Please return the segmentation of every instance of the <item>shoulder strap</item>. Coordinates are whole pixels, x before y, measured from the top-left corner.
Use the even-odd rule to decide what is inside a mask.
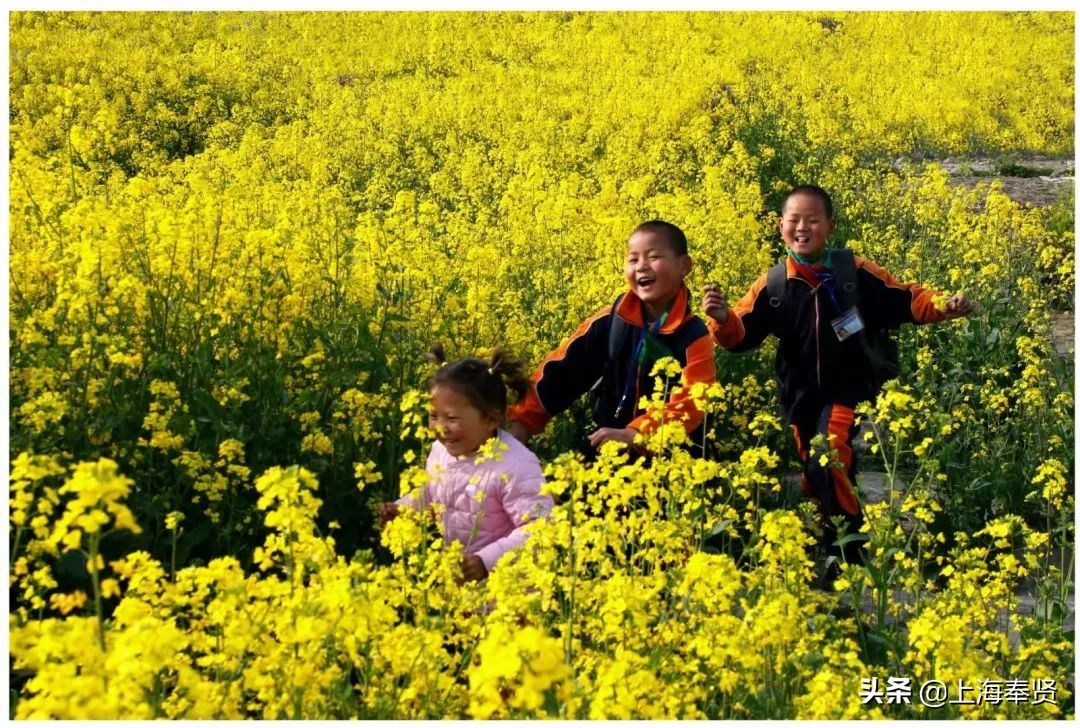
[[[767,276],[767,292],[769,296],[769,304],[774,308],[780,308],[783,303],[786,284],[786,266],[783,260],[769,269]]]
[[[831,260],[837,286],[837,292],[845,309],[857,306],[859,301],[856,269],[854,261],[854,256],[851,250],[846,248],[833,249],[831,256]]]
[[[628,327],[625,321],[617,314],[617,310],[626,293],[623,293],[618,296],[612,305],[611,312],[611,323],[609,328],[608,347],[608,353],[607,355],[609,363],[614,362],[617,358],[621,349]]]

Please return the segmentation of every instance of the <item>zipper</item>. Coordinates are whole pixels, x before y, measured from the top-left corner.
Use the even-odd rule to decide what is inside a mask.
[[[819,389],[823,391],[821,372],[820,341],[820,298],[817,294],[820,286],[812,289],[815,303],[815,329],[814,329],[816,353],[816,370]]]
[[[815,326],[814,330],[816,359],[816,372],[819,390],[823,390],[821,371],[820,340],[820,306],[818,293],[821,286],[815,286],[808,281],[798,276],[792,276],[785,279],[799,281],[806,285],[810,288],[815,304]]]
[[[640,394],[641,368],[640,364],[635,374],[634,393],[635,397],[632,412],[631,421],[638,416],[638,404],[640,401]]]

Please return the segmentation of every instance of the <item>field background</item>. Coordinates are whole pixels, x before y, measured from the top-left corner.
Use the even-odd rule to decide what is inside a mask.
[[[1074,412],[1072,351],[1054,352],[1053,325],[1071,330],[1074,287],[1074,15],[1066,13],[348,13],[13,13],[10,17],[10,373],[12,714],[21,717],[620,717],[849,717],[875,714],[857,698],[860,678],[904,674],[918,680],[1058,679],[1058,705],[881,706],[886,717],[1046,717],[1071,713]],[[566,500],[532,552],[480,587],[453,584],[454,557],[413,522],[377,536],[372,506],[414,485],[426,453],[422,411],[423,352],[436,340],[460,357],[503,343],[534,365],[584,318],[620,293],[626,236],[639,221],[661,216],[686,230],[695,262],[691,290],[713,281],[736,297],[782,252],[774,221],[785,188],[811,181],[831,190],[839,212],[836,239],[906,280],[975,297],[982,308],[972,319],[900,332],[904,377],[868,413],[864,469],[883,473],[871,513],[870,565],[850,570],[836,593],[812,589],[811,520],[788,480],[795,454],[775,414],[771,344],[750,355],[717,354],[720,387],[710,393],[711,464],[702,471],[673,454],[652,464],[576,466],[558,454],[574,448],[586,426],[583,408],[561,418],[535,444]],[[618,548],[602,539],[615,505],[650,517],[621,523]]]

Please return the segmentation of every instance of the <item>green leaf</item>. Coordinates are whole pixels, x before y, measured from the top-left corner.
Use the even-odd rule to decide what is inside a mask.
[[[734,519],[724,519],[706,533],[706,538],[711,538],[725,532],[728,527],[734,522]]]
[[[852,534],[848,534],[836,541],[834,544],[841,547],[849,543],[858,541],[861,542],[869,541],[869,535],[862,533],[854,533]]]

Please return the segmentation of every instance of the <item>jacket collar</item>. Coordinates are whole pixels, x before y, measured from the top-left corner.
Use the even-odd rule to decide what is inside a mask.
[[[688,304],[689,294],[687,287],[683,285],[673,301],[666,320],[658,333],[669,334],[675,331],[687,321],[691,315]],[[632,290],[628,290],[620,302],[616,310],[616,314],[629,323],[640,328],[645,327],[642,315],[642,304],[640,299]]]
[[[791,257],[785,254],[784,258],[786,270],[786,278],[795,278],[799,277],[798,271]]]

